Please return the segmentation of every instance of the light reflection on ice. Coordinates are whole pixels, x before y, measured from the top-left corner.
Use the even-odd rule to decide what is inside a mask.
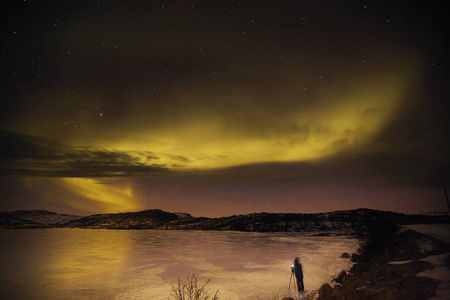
[[[302,233],[261,233],[182,231],[163,231],[141,230],[136,231],[102,230],[80,230],[56,229],[54,230],[0,230],[0,273],[0,299],[21,299],[28,298],[57,299],[74,297],[78,299],[167,299],[171,290],[171,285],[193,273],[202,281],[211,278],[210,289],[219,290],[221,299],[264,299],[276,294],[282,296],[286,295],[290,277],[290,264],[295,256],[300,256],[304,269],[306,290],[319,289],[321,284],[330,280],[341,270],[350,268],[350,261],[339,257],[344,252],[354,253],[358,245],[357,240],[340,237],[309,237]]]

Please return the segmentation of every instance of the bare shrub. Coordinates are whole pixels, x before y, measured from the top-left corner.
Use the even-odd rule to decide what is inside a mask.
[[[209,278],[204,284],[199,283],[194,273],[191,278],[189,275],[186,280],[178,279],[178,285],[172,285],[171,297],[176,300],[217,300],[219,299],[217,290],[213,295],[206,286],[209,284],[210,280]]]

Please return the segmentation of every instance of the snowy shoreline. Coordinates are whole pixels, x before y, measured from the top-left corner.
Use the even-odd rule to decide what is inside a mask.
[[[437,224],[433,225],[423,225],[405,226],[401,232],[397,234],[386,248],[369,258],[354,265],[349,272],[344,275],[332,286],[328,283],[322,285],[317,299],[340,299],[344,297],[348,299],[393,299],[404,298],[433,299],[447,299],[450,294],[450,250],[448,224]],[[316,299],[314,296],[307,299]]]

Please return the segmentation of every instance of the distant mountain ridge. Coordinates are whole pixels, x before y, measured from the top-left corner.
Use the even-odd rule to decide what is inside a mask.
[[[12,212],[0,212],[0,226],[3,227],[9,225],[40,224],[46,225],[51,224],[55,224],[63,222],[67,222],[81,218],[81,216],[65,214],[60,214],[52,212],[45,210],[19,210]]]
[[[103,229],[148,229],[171,230],[207,230],[230,231],[265,232],[295,232],[352,231],[365,221],[376,218],[390,220],[402,225],[436,223],[450,223],[450,216],[408,215],[393,212],[365,209],[306,214],[296,213],[255,213],[244,215],[236,215],[218,218],[194,217],[187,213],[171,213],[156,209],[137,212],[97,214],[84,217],[57,213],[42,210],[7,212],[0,212],[0,227],[5,228],[80,228]]]
[[[157,229],[165,224],[176,220],[185,219],[192,219],[192,215],[185,213],[171,213],[156,209],[137,212],[132,212],[112,214],[98,214],[80,218],[60,224],[63,227],[99,228],[116,229]]]

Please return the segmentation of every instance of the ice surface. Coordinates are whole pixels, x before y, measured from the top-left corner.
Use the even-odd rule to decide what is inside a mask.
[[[276,294],[283,296],[287,294],[290,277],[290,263],[298,255],[303,265],[306,289],[315,290],[338,274],[341,270],[351,268],[350,260],[339,258],[343,252],[353,253],[358,246],[358,240],[341,237],[310,237],[301,233],[255,233],[187,231],[119,230],[54,229],[33,230],[0,230],[0,299],[63,299],[67,298],[90,299],[167,299],[171,291],[171,285],[193,273],[203,282],[211,278],[210,290],[219,290],[221,299],[265,299]]]

